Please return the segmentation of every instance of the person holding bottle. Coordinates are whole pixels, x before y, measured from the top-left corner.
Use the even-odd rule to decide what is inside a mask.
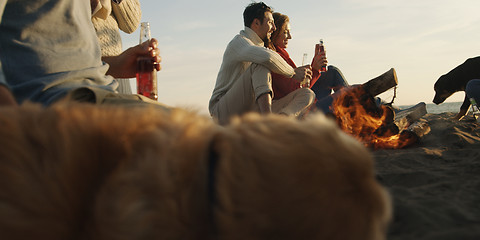
[[[310,83],[310,87],[316,95],[316,107],[324,112],[328,112],[331,102],[332,101],[319,101],[331,95],[333,90],[334,92],[349,85],[342,73],[339,69],[333,66],[328,66],[326,73],[320,70],[327,65],[326,55],[324,53],[320,53],[320,44],[316,44],[314,57],[311,64],[313,75]],[[286,50],[289,40],[292,39],[290,28],[290,21],[288,16],[277,12],[276,11],[273,15],[276,27],[276,30],[272,33],[271,42],[267,43],[266,46],[280,54],[294,69],[296,66]],[[275,94],[274,99],[281,98],[293,91],[301,87],[297,80],[277,74],[272,73],[272,86]]]
[[[139,26],[142,14],[139,0],[100,0],[92,11],[92,21],[101,47],[102,57],[107,56],[114,56],[119,55],[122,51],[122,41],[120,33],[120,30],[128,34],[133,33]],[[120,85],[116,90],[120,93],[129,94],[133,93],[130,84],[131,79],[116,79]]]
[[[0,29],[0,62],[3,72],[0,72],[0,100],[15,99],[15,103],[5,103],[13,105],[27,101],[41,103],[46,106],[61,100],[87,102],[101,104],[107,103],[116,104],[157,103],[145,97],[137,95],[119,94],[116,90],[119,84],[113,78],[134,78],[137,71],[137,57],[142,56],[150,56],[154,62],[160,63],[161,59],[157,47],[158,41],[154,39],[148,42],[129,48],[119,55],[102,58],[99,44],[91,20],[93,7],[98,1],[47,0],[0,0]],[[156,68],[160,71],[160,65],[156,63]]]

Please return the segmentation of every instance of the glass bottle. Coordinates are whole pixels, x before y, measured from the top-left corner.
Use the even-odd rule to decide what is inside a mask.
[[[480,120],[479,118],[480,116],[480,110],[477,104],[475,99],[473,98],[469,98],[471,104],[471,108],[472,110],[473,116],[476,120]]]
[[[300,88],[309,88],[310,86],[310,80],[306,78],[307,79],[305,79],[301,82],[300,83]],[[304,66],[308,55],[309,54],[305,53],[304,52],[302,62],[302,66]]]
[[[153,59],[149,56],[142,56],[137,58],[137,71],[136,75],[137,85],[137,93],[144,96],[154,100],[158,100],[157,77],[157,73]],[[148,22],[142,22],[140,32],[140,44],[141,44],[147,41],[150,41],[151,37],[150,26]]]
[[[320,39],[319,44],[319,54],[321,55],[325,55],[325,59],[326,57],[325,47],[324,44],[323,39]],[[325,72],[327,71],[326,69],[326,65],[322,66],[320,70],[321,72]]]

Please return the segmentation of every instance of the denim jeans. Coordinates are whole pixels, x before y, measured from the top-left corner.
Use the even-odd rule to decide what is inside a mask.
[[[316,95],[317,102],[316,105],[317,108],[325,113],[330,112],[329,109],[333,101],[331,95],[333,90],[335,91],[341,88],[349,86],[349,85],[342,73],[339,69],[333,66],[328,66],[327,72],[322,73],[320,77],[317,81],[311,88]]]
[[[468,82],[465,89],[466,94],[468,97],[469,98],[474,98],[477,103],[477,105],[480,101],[480,79],[473,79]]]

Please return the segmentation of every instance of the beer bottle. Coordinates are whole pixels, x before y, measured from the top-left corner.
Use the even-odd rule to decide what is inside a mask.
[[[137,93],[144,96],[154,100],[158,100],[157,77],[157,72],[155,67],[154,62],[150,56],[142,56],[137,58],[137,71],[136,75],[137,85]],[[140,32],[140,44],[151,40],[150,26],[148,22],[142,22]]]

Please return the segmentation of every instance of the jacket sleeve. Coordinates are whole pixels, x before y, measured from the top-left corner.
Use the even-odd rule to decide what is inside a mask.
[[[245,62],[251,62],[262,65],[269,69],[273,72],[287,77],[292,77],[295,73],[293,68],[277,53],[271,50],[264,47],[256,46],[249,40],[238,35],[230,44],[232,45],[231,48],[238,57],[239,60]]]
[[[140,5],[139,0],[124,0],[119,4],[112,4],[112,10],[115,17],[119,25],[119,29],[126,33],[131,33],[135,31],[138,27],[140,23],[141,19],[141,9]]]

